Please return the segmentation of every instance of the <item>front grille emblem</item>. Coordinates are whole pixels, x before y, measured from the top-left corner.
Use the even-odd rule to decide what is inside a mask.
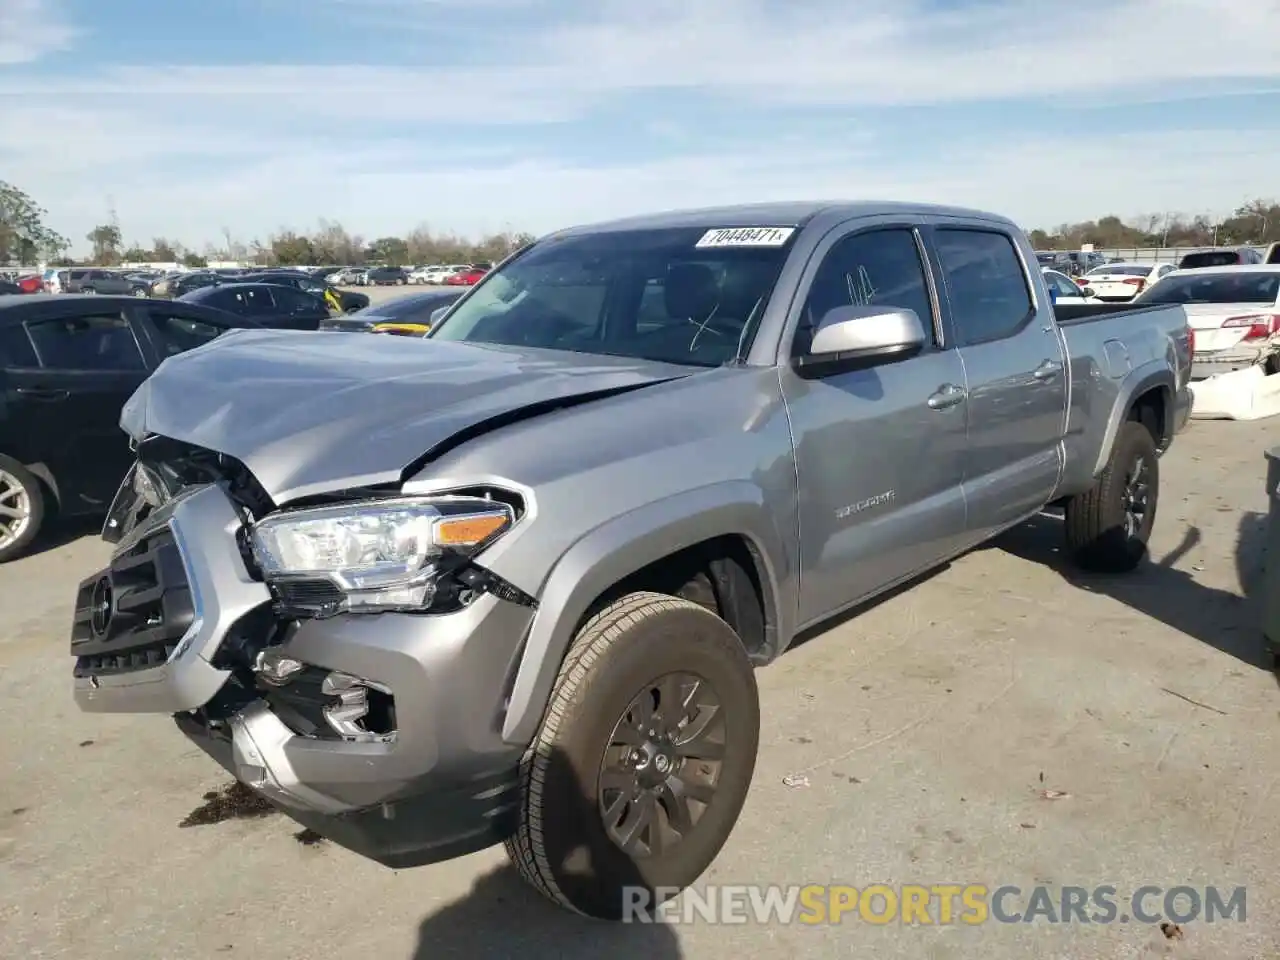
[[[114,613],[114,599],[112,587],[109,578],[104,576],[98,580],[93,589],[91,604],[91,626],[95,634],[100,637],[104,637],[107,633]]]

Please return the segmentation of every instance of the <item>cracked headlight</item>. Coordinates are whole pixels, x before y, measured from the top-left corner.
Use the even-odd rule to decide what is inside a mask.
[[[515,521],[513,509],[505,503],[476,497],[430,497],[369,501],[281,512],[265,517],[251,528],[253,553],[268,583],[327,580],[343,593],[340,610],[371,612],[410,609],[421,610],[432,603],[439,563],[452,556],[470,556],[502,535]]]

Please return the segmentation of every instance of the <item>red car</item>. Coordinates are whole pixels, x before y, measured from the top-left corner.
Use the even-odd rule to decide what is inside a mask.
[[[15,282],[23,294],[29,294],[38,293],[43,291],[43,285],[42,278],[38,275],[26,275],[18,278]]]
[[[461,272],[453,275],[445,279],[444,284],[456,286],[467,286],[474,285],[480,281],[487,273],[487,269],[481,268],[473,268],[470,270]]]

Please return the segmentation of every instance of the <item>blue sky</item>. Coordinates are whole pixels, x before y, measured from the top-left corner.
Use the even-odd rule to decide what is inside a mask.
[[[993,209],[1032,227],[1119,213],[1223,214],[1247,199],[1280,194],[1280,0],[1075,0],[1030,17],[1028,0],[407,0],[0,0],[0,178],[21,186],[49,210],[49,223],[76,243],[114,207],[127,240],[147,243],[159,235],[193,245],[262,239],[281,228],[312,229],[324,217],[368,238],[426,227],[469,235],[501,229],[544,231],[572,223],[655,209],[786,198],[871,197],[951,202]]]

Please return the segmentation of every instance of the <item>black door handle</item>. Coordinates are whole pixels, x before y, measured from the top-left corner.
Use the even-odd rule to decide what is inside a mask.
[[[62,389],[19,387],[15,390],[19,395],[33,399],[44,401],[55,401],[65,399],[69,396],[69,391]]]

